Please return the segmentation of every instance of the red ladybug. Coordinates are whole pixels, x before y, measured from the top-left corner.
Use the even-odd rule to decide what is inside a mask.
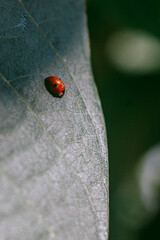
[[[64,95],[65,89],[65,85],[58,77],[54,76],[50,76],[46,78],[45,79],[45,85],[50,94],[54,95],[52,96],[62,97]]]

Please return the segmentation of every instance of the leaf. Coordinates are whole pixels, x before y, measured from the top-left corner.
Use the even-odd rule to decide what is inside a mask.
[[[83,1],[79,0],[49,1],[38,1],[4,0],[0,4],[0,10],[2,15],[0,41],[1,62],[0,69],[0,114],[0,183],[1,187],[0,202],[0,239],[35,239],[66,239],[80,239],[107,239],[108,231],[108,170],[105,129],[101,106],[93,80],[90,65],[90,60]],[[65,95],[60,99],[49,94],[44,85],[44,78],[50,75],[54,75],[62,79],[66,86]]]

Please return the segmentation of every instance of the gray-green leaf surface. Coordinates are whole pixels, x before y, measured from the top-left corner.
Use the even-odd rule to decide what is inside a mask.
[[[100,103],[93,80],[90,63],[84,6],[83,0],[31,0],[26,1],[16,0],[3,0],[0,4],[1,19],[0,26],[0,159],[0,239],[5,240],[38,240],[44,239],[67,240],[106,240],[108,236],[108,170],[107,151],[105,127]],[[50,75],[54,75],[60,78],[66,85],[65,95],[60,99],[49,94],[44,85],[44,78]]]

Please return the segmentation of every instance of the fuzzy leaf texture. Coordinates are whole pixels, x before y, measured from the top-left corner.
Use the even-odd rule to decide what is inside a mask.
[[[7,240],[52,240],[106,240],[108,236],[108,170],[106,137],[105,128],[101,106],[93,80],[90,62],[84,5],[83,0],[28,0],[24,1],[18,0],[1,0],[0,6],[1,21],[0,26],[0,161],[0,240]],[[46,89],[44,83],[44,78],[51,75],[59,77],[66,85],[65,95],[61,99],[52,96]]]

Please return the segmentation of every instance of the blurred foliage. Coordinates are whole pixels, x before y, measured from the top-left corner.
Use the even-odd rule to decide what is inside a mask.
[[[151,238],[155,239],[160,238],[159,228],[160,222],[160,212],[152,213],[147,211],[141,202],[138,181],[136,176],[138,165],[142,155],[160,141],[160,69],[154,72],[145,72],[140,74],[132,72],[131,73],[118,69],[105,54],[105,47],[106,43],[114,33],[122,31],[125,29],[132,29],[144,32],[153,36],[159,41],[160,33],[160,20],[159,16],[160,10],[160,1],[156,0],[151,1],[139,0],[134,1],[118,0],[87,0],[87,7],[88,21],[90,36],[92,61],[92,65],[96,83],[98,88],[105,116],[107,128],[109,152],[110,172],[110,240],[147,240]]]

